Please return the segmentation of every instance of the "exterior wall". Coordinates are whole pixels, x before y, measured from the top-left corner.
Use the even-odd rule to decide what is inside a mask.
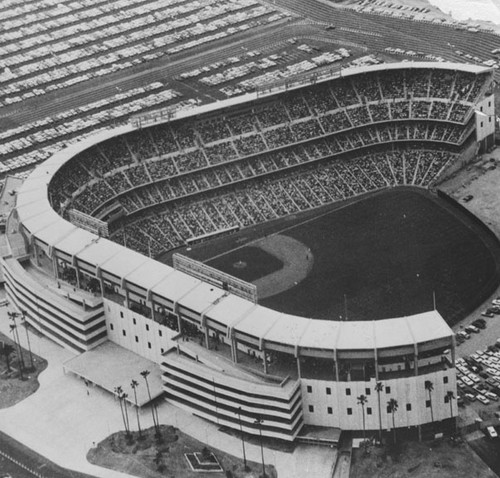
[[[321,426],[337,427],[346,430],[363,430],[362,408],[358,403],[357,396],[366,395],[368,400],[365,406],[365,425],[367,430],[379,430],[378,394],[375,390],[376,380],[357,382],[337,382],[301,379],[301,385],[303,401],[304,419],[306,424]],[[440,371],[414,377],[407,377],[383,381],[384,390],[380,394],[382,429],[392,429],[392,414],[387,412],[387,403],[392,397],[398,401],[398,409],[395,413],[395,421],[396,427],[409,427],[431,422],[431,410],[426,405],[429,395],[425,388],[425,381],[431,381],[433,385],[432,400],[434,422],[450,418],[450,405],[443,400],[448,391],[452,391],[456,396],[456,372],[453,367],[444,371]],[[455,400],[452,400],[453,417],[458,415],[458,408]],[[327,395],[327,387],[331,389],[331,394]],[[407,404],[411,404],[411,410],[407,410]],[[390,387],[390,392],[386,392],[386,387]],[[371,416],[367,411],[371,407]],[[333,413],[328,413],[328,406]],[[308,408],[313,406],[313,412]],[[348,414],[349,407],[352,414]],[[443,383],[447,379],[448,383]]]
[[[168,400],[181,408],[218,424],[232,428],[239,428],[239,420],[241,416],[241,425],[244,432],[255,435],[260,433],[259,427],[255,422],[256,417],[262,417],[261,431],[263,436],[293,441],[303,425],[300,385],[296,382],[292,381],[283,386],[264,382],[251,381],[246,378],[236,378],[190,358],[177,357],[173,360],[168,360],[176,352],[172,352],[163,359],[162,366],[164,387]]]
[[[478,102],[476,106],[476,129],[477,141],[481,141],[495,132],[495,100],[494,95],[490,95]]]
[[[48,288],[40,286],[20,264],[14,259],[2,259],[2,265],[4,273],[6,292],[11,302],[20,310],[25,310],[27,314],[26,319],[31,326],[62,346],[79,353],[89,350],[107,340],[104,313],[102,304],[90,311],[83,308],[53,292]]]
[[[107,333],[108,338],[115,343],[141,356],[157,363],[161,363],[163,353],[174,345],[171,338],[177,334],[167,327],[160,324],[110,300],[103,298],[104,310]]]

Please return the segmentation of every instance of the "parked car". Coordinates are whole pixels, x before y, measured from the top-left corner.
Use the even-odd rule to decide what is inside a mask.
[[[477,396],[477,400],[478,400],[485,405],[488,405],[490,402],[491,401],[484,396],[485,395],[479,394]]]
[[[486,391],[484,395],[489,399],[494,401],[498,401],[499,399],[498,395],[493,392],[489,391],[487,393]]]
[[[486,428],[486,432],[489,438],[492,439],[499,437],[494,427],[493,426],[489,426]]]
[[[494,315],[492,312],[488,312],[487,310],[481,313],[481,315],[485,317],[491,318],[495,316]]]
[[[478,328],[471,324],[472,325],[468,325],[470,326],[465,327],[465,331],[469,333],[478,333],[481,331]],[[474,358],[476,358],[475,356]]]
[[[472,200],[473,199],[473,195],[469,195],[471,194],[467,195],[463,198],[464,203],[465,202],[468,202]]]
[[[476,320],[472,322],[472,325],[480,329],[485,329],[486,327],[486,323],[480,320],[481,319],[476,319]]]

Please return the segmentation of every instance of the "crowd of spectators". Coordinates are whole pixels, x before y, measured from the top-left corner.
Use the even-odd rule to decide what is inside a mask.
[[[459,85],[462,99],[480,91],[472,86],[466,95],[459,77],[468,73],[452,71],[422,70],[418,71],[388,71],[375,74],[375,82],[368,77],[345,78],[286,93],[239,113],[237,109],[216,115],[155,125],[97,144],[68,163],[56,174],[49,188],[54,206],[73,207],[89,214],[97,214],[110,202],[120,204],[125,214],[115,237],[134,238],[128,245],[144,252],[145,246],[154,254],[160,249],[175,247],[189,239],[236,226],[243,227],[386,186],[408,184],[428,186],[455,155],[435,149],[450,142],[450,151],[458,151],[470,126],[464,122],[474,106],[457,99],[455,88]],[[392,152],[374,153],[385,145],[391,143]],[[390,92],[403,96],[394,98],[384,97]],[[136,220],[138,210],[145,218]],[[153,225],[144,226],[147,217]],[[153,234],[157,229],[166,232]],[[447,82],[448,87],[436,83]]]
[[[124,220],[115,226],[112,239],[146,254],[154,256],[165,250],[180,246],[191,240],[236,227],[246,227],[377,189],[399,185],[413,185],[428,186],[442,169],[455,158],[454,154],[439,149],[429,150],[401,149],[381,151],[319,164],[309,164],[302,168],[279,175],[258,177],[231,187],[221,194],[212,190],[180,200],[165,207],[156,207],[147,215],[134,220]]]

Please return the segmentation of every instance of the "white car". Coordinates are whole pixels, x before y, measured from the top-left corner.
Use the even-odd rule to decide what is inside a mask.
[[[478,400],[485,405],[488,405],[490,402],[491,401],[484,396],[485,395],[478,394],[477,397]]]
[[[489,391],[485,393],[485,396],[489,399],[494,401],[498,401],[499,399],[498,395],[490,391]]]
[[[479,383],[481,381],[479,377],[476,375],[472,373],[469,373],[468,376],[474,383]]]
[[[462,380],[466,385],[471,386],[473,385],[473,382],[469,377],[465,376],[461,378],[463,379]]]
[[[488,426],[486,429],[487,435],[488,433],[489,438],[493,439],[498,437],[498,433],[497,433],[495,428],[492,426]]]

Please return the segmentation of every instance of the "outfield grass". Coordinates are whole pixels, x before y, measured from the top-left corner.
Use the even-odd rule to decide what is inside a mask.
[[[477,305],[478,298],[490,293],[492,284],[498,284],[499,245],[484,236],[484,232],[457,208],[424,191],[407,188],[396,188],[373,195],[328,212],[321,210],[322,215],[308,213],[306,223],[303,215],[261,226],[261,235],[279,232],[302,242],[311,249],[314,256],[314,266],[308,277],[298,285],[284,292],[261,301],[262,305],[288,313],[324,319],[337,320],[347,314],[349,320],[368,320],[409,315],[432,309],[435,295],[437,309],[450,324],[460,319]],[[243,278],[232,265],[241,259],[257,270],[261,261],[258,255],[253,256],[251,243],[241,247],[244,236],[254,239],[259,236],[257,228],[226,241],[226,253],[210,263],[233,275]],[[198,260],[209,260],[215,249],[220,253],[224,243],[218,243],[215,248],[203,245],[194,252]],[[268,264],[263,263],[266,274]]]

